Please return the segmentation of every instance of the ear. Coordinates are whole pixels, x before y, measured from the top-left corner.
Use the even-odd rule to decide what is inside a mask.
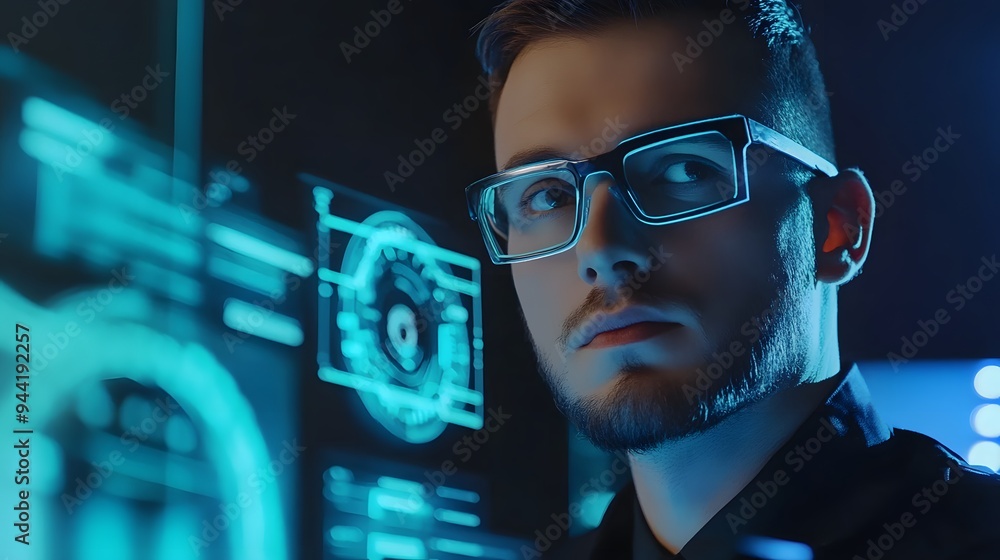
[[[818,281],[834,285],[844,284],[859,273],[867,257],[870,245],[874,220],[875,204],[870,186],[862,173],[856,169],[846,169],[835,177],[816,181],[810,186],[810,195],[813,200],[816,247],[816,277]]]

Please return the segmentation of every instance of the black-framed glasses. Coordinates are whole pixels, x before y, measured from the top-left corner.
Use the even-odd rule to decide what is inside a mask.
[[[569,250],[577,243],[586,224],[591,196],[601,176],[610,176],[617,193],[637,220],[648,225],[663,225],[701,217],[750,201],[747,153],[751,143],[763,144],[807,166],[817,173],[832,177],[838,174],[836,166],[788,137],[745,116],[732,115],[673,126],[645,133],[622,141],[614,150],[586,160],[551,159],[502,171],[471,184],[465,189],[470,217],[479,223],[491,260],[496,264],[509,264],[542,258]]]

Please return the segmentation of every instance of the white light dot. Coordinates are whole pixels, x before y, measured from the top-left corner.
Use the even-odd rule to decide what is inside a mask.
[[[977,433],[988,438],[995,438],[1000,437],[1000,405],[996,404],[988,404],[977,407],[973,412],[971,418],[972,426]]]
[[[1000,398],[1000,366],[996,365],[988,365],[979,370],[974,379],[974,386],[977,392],[985,398],[992,399]]]
[[[968,454],[968,463],[971,465],[983,466],[996,471],[1000,471],[1000,445],[994,442],[982,441],[972,445]]]

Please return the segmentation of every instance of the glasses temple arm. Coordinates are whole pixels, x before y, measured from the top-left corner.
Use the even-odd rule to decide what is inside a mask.
[[[839,172],[836,166],[824,158],[781,133],[748,118],[752,141],[761,143],[784,153],[803,164],[830,177],[836,177]]]

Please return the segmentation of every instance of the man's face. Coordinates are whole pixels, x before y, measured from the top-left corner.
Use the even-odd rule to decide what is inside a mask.
[[[750,176],[751,202],[693,220],[662,226],[640,224],[608,188],[612,181],[605,175],[593,194],[588,222],[576,247],[556,255],[511,266],[520,306],[543,372],[561,409],[598,447],[637,451],[705,429],[739,409],[795,382],[819,333],[815,304],[812,218],[807,197],[783,173],[782,156],[769,153],[769,161]],[[614,25],[595,37],[549,39],[532,43],[515,60],[498,104],[495,133],[497,167],[502,170],[513,155],[531,148],[551,148],[567,157],[584,158],[608,151],[623,139],[665,126],[735,113],[751,115],[759,94],[759,50],[735,29],[727,31],[680,72],[673,53],[685,53],[687,37],[698,34],[700,23],[648,22]],[[653,306],[675,323],[648,329],[641,340],[616,343],[605,337],[581,347],[576,331],[592,332],[593,318],[635,305]]]

